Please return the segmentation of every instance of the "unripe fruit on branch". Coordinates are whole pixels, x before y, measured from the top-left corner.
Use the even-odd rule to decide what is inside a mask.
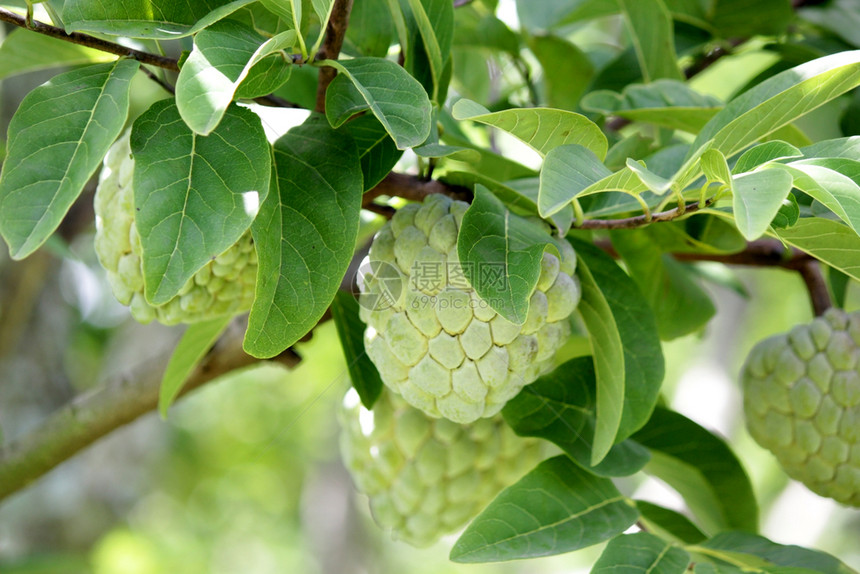
[[[517,437],[499,415],[490,419],[481,419],[470,425],[460,425],[444,419],[434,419],[411,407],[400,397],[385,389],[370,412],[360,404],[357,393],[352,390],[345,396],[342,414],[341,453],[357,489],[368,496],[373,517],[381,527],[391,532],[392,537],[420,547],[432,544],[444,535],[458,530],[473,518],[504,488],[512,484],[535,466],[543,456],[539,440]]]
[[[540,277],[530,299],[529,312],[524,325],[516,325],[496,313],[487,302],[479,297],[464,274],[483,281],[482,269],[472,269],[460,264],[457,249],[458,231],[468,204],[433,194],[421,204],[411,204],[399,209],[392,219],[376,234],[369,253],[369,270],[360,281],[362,319],[368,326],[365,338],[366,351],[377,367],[385,384],[413,406],[434,417],[444,417],[461,424],[497,414],[505,403],[552,365],[553,356],[570,335],[569,317],[580,300],[580,284],[575,275],[576,255],[568,242],[560,240],[562,259],[546,252],[543,256]],[[503,254],[499,254],[502,280],[510,280],[504,276]]]
[[[808,324],[795,326],[789,333],[775,336],[758,343],[751,352],[743,368],[744,406],[748,426],[754,440],[773,452],[788,475],[802,482],[813,492],[851,506],[860,506],[860,313],[847,314],[841,310],[831,309]]]
[[[174,298],[159,306],[149,305],[144,296],[144,280],[141,255],[141,241],[134,222],[134,191],[132,185],[134,165],[129,143],[130,130],[112,145],[105,159],[95,197],[96,232],[95,247],[101,265],[105,268],[115,297],[122,303],[129,306],[135,319],[145,324],[155,319],[164,324],[190,323],[247,311],[253,302],[257,268],[257,257],[250,231],[246,232],[236,243],[204,266],[188,281]]]

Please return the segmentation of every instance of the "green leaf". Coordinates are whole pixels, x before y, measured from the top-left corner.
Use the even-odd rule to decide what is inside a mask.
[[[677,413],[658,407],[646,426],[634,435],[633,439],[651,449],[652,459],[644,470],[658,477],[682,495],[706,533],[710,534],[724,530],[739,529],[754,532],[758,530],[758,507],[749,478],[738,460],[725,442],[692,421]]]
[[[139,67],[138,61],[118,60],[111,63],[93,65],[59,75],[33,90],[24,98],[9,125],[6,155],[0,179],[0,233],[9,245],[13,259],[22,259],[36,250],[57,228],[70,207],[101,163],[110,146],[121,132],[128,114],[130,82]]]
[[[715,0],[710,4],[711,22],[718,35],[724,38],[740,38],[758,35],[779,35],[784,33],[788,25],[795,17],[791,0],[757,0],[754,4],[744,0]]]
[[[475,198],[463,217],[458,236],[458,253],[460,261],[477,269],[486,266],[495,266],[501,269],[506,280],[501,282],[489,281],[476,281],[473,286],[480,297],[489,303],[493,309],[508,320],[521,325],[527,318],[530,297],[536,286],[540,274],[541,262],[546,246],[555,242],[543,228],[507,211],[500,200],[481,185],[475,188]]]
[[[524,28],[533,31],[542,31],[561,26],[568,23],[610,15],[618,12],[618,7],[615,2],[608,2],[604,0],[541,0],[537,2],[530,0],[517,0],[517,13]]]
[[[654,313],[661,340],[671,340],[696,331],[706,324],[714,315],[716,310],[708,294],[699,286],[686,266],[664,252],[646,230],[618,230],[611,233],[612,245],[624,260],[631,277],[635,280]]]
[[[258,206],[266,200],[271,174],[271,151],[258,116],[245,108],[230,107],[218,127],[209,136],[200,136],[191,131],[181,119],[178,108],[172,100],[162,100],[154,104],[134,122],[131,138],[131,147],[135,159],[134,182],[135,223],[141,239],[145,294],[148,301],[156,305],[170,301],[202,266],[234,244],[247,230],[257,214]]]
[[[559,109],[572,110],[576,109],[580,99],[587,89],[594,74],[594,66],[588,56],[574,44],[555,35],[530,36],[528,43],[530,49],[538,60],[544,72],[542,79],[545,92],[544,96],[548,106]]]
[[[428,62],[431,74],[433,86],[431,93],[432,102],[439,102],[445,69],[449,59],[453,37],[454,25],[454,16],[453,3],[446,0],[407,0],[411,12],[411,16],[417,26]]]
[[[644,425],[649,418],[656,404],[665,369],[663,355],[655,318],[647,302],[632,279],[623,271],[611,257],[590,243],[574,240],[572,244],[580,262],[584,262],[610,307],[621,338],[624,355],[625,383],[623,413],[616,441],[626,438]]]
[[[398,150],[395,144],[382,124],[373,115],[364,115],[353,120],[344,125],[341,129],[346,131],[355,143],[358,151],[363,175],[364,191],[371,189],[384,179],[393,168],[402,155],[402,151]]]
[[[675,52],[673,26],[671,15],[662,0],[617,0],[631,34],[642,73],[646,82],[664,78],[682,80],[683,76],[678,66]]]
[[[394,62],[379,58],[357,58],[352,60],[337,61],[327,60],[322,63],[333,67],[340,72],[329,86],[326,95],[326,115],[332,127],[338,127],[358,112],[369,109],[383,125],[396,143],[398,149],[405,149],[422,144],[430,134],[432,111],[431,103],[422,86],[401,67]]]
[[[712,96],[701,94],[691,89],[686,83],[675,80],[661,79],[649,84],[635,84],[625,87],[621,94],[606,90],[599,90],[589,93],[583,100],[582,105],[584,109],[598,113],[621,117],[634,122],[643,122],[697,134],[722,107],[722,102]]]
[[[640,521],[646,531],[652,532],[664,538],[674,539],[679,542],[690,544],[695,544],[703,541],[708,537],[685,516],[677,512],[646,501],[636,500],[636,505],[640,515]]]
[[[604,541],[621,533],[634,523],[638,515],[634,507],[617,489],[609,479],[598,477],[580,468],[564,455],[544,461],[517,483],[503,491],[467,528],[451,550],[450,560],[464,563],[491,562],[553,555],[572,551]]]
[[[803,156],[807,158],[840,158],[860,160],[860,136],[851,136],[853,137],[839,138],[826,140],[804,147],[800,150]]]
[[[729,190],[733,191],[733,178],[726,159],[724,155],[717,150],[709,149],[703,153],[700,160],[702,169],[709,182],[714,182],[721,183],[728,186]]]
[[[838,222],[820,218],[801,218],[792,227],[774,230],[773,234],[787,244],[809,254],[819,260],[855,279],[860,281],[860,238],[854,230]]]
[[[460,49],[467,48],[487,49],[499,52],[505,52],[514,56],[518,56],[520,48],[520,36],[514,32],[503,22],[492,14],[485,14],[481,18],[475,10],[475,18],[469,18],[467,13],[458,12],[458,16],[455,20],[455,29],[453,45]]]
[[[648,451],[632,441],[626,440],[612,446],[606,457],[596,466],[591,466],[592,444],[594,438],[596,403],[596,380],[592,357],[580,357],[569,361],[526,387],[513,399],[506,404],[502,412],[506,421],[518,435],[543,438],[552,441],[561,448],[582,467],[599,476],[628,476],[640,470],[649,460]]]
[[[579,193],[612,174],[592,151],[580,145],[568,144],[554,148],[547,153],[540,174],[540,186],[538,196],[538,211],[543,218],[551,216],[570,204]]]
[[[715,550],[725,550],[733,553],[744,554],[760,559],[777,566],[806,569],[824,574],[855,574],[853,570],[836,558],[823,552],[796,546],[782,545],[775,543],[764,537],[745,532],[724,532],[697,546]],[[756,560],[752,559],[747,563],[755,568]]]
[[[182,67],[176,83],[176,103],[182,118],[193,131],[201,135],[208,135],[217,126],[233,99],[237,89],[253,67],[265,57],[283,48],[292,46],[296,39],[296,30],[289,30],[267,40],[251,28],[237,22],[226,20],[217,23],[199,32],[194,39],[194,48]]]
[[[24,73],[65,66],[70,66],[113,61],[117,59],[115,55],[82,46],[48,36],[34,33],[23,29],[15,29],[2,42],[0,46],[0,79]]]
[[[196,367],[231,322],[232,316],[223,316],[210,320],[196,323],[189,325],[171,356],[162,379],[159,395],[159,411],[162,417],[166,419],[169,408],[178,396],[185,383]]]
[[[338,291],[335,296],[330,308],[345,357],[352,384],[359,396],[363,405],[370,411],[383,389],[383,384],[377,369],[365,351],[364,342],[365,325],[359,317],[359,304],[352,294],[342,291]]]
[[[784,159],[794,158],[803,156],[803,152],[794,146],[785,142],[776,140],[756,145],[747,150],[740,156],[733,169],[733,174],[738,174],[750,171],[759,166],[769,162]]]
[[[294,67],[291,63],[291,60],[282,53],[273,53],[262,59],[249,70],[245,78],[239,85],[234,94],[234,99],[253,99],[271,94],[284,85],[291,78]]]
[[[860,50],[836,54],[817,59],[778,74],[747,91],[727,104],[701,131],[692,145],[688,158],[691,162],[707,148],[717,149],[730,158],[745,148],[798,118],[844,93],[860,85]],[[678,179],[685,185],[696,175],[689,163]]]
[[[252,356],[265,358],[276,355],[293,344],[314,327],[333,299],[348,268],[356,243],[363,186],[360,162],[355,145],[351,139],[327,126],[321,116],[313,115],[302,125],[292,129],[275,143],[275,160],[278,186],[262,205],[259,214],[252,227],[259,260],[256,294],[243,347]]]
[[[471,120],[498,128],[508,132],[515,136],[544,156],[555,147],[567,144],[578,144],[590,150],[601,160],[605,157],[608,147],[607,139],[598,126],[580,114],[566,111],[547,108],[510,109],[498,112],[490,112],[479,104],[462,98],[453,106],[452,113],[456,120]]]
[[[648,532],[638,532],[638,533],[622,535],[610,540],[600,557],[591,569],[591,574],[684,574],[691,561],[690,555],[683,549],[675,546]]]
[[[673,187],[673,180],[664,178],[648,169],[643,163],[628,157],[626,166],[639,180],[648,190],[658,196],[662,196]]]
[[[581,283],[582,297],[577,309],[587,330],[592,351],[597,382],[596,401],[596,422],[589,466],[596,466],[606,457],[616,439],[622,416],[625,397],[625,358],[618,326],[609,304],[590,271],[587,263],[580,260],[578,267],[578,273]]]
[[[396,35],[392,15],[386,0],[364,0],[353,4],[345,39],[345,49],[359,56],[374,57],[384,57],[388,54],[389,48],[394,41]]]
[[[860,180],[860,161],[837,158],[829,159],[815,159],[795,161],[787,164],[775,163],[769,165],[774,169],[787,172],[793,179],[793,186],[801,190],[824,205],[860,234],[860,185],[856,182]]]
[[[759,171],[743,173],[734,177],[732,207],[738,229],[745,238],[750,241],[757,239],[763,235],[772,221],[779,211],[784,201],[792,189],[793,179],[789,173],[776,169],[768,169]]]
[[[112,0],[108,2],[94,2],[90,0],[65,0],[62,16],[68,34],[74,31],[91,32],[136,38],[173,39],[193,34],[256,0],[196,0],[192,2],[177,2],[173,0]]]
[[[774,228],[785,228],[790,227],[798,221],[800,214],[800,209],[795,196],[790,193],[782,202],[777,213],[771,223]]]

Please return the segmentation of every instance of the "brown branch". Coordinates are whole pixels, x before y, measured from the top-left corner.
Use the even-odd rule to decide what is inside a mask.
[[[110,381],[102,387],[81,395],[50,416],[37,428],[20,438],[10,442],[0,449],[0,500],[25,487],[39,477],[104,436],[156,408],[163,369],[167,361],[166,356],[160,360],[150,361],[121,378]],[[212,348],[181,391],[185,394],[229,372],[260,362],[242,351],[243,323],[236,320]],[[275,360],[291,368],[299,362],[299,356],[289,349]]]
[[[380,196],[398,197],[414,201],[421,201],[430,195],[440,193],[456,199],[471,202],[473,195],[468,188],[452,185],[436,180],[424,180],[416,176],[391,172],[376,186],[364,194],[361,207],[367,208],[371,205],[374,199]]]
[[[815,316],[820,316],[833,306],[827,284],[821,272],[820,265],[817,260],[806,260],[798,263],[794,268],[800,275],[803,280],[809,294],[811,303]]]
[[[6,9],[0,8],[0,21],[4,21],[28,30],[62,40],[92,48],[119,56],[132,58],[143,63],[178,72],[178,60],[134,49],[89,35],[75,32],[68,34],[61,28],[42,23],[34,20],[31,26],[27,25],[26,18]]]
[[[140,69],[148,78],[163,88],[164,90],[173,95],[175,95],[175,86],[165,81],[156,74],[147,68],[142,66]]]
[[[350,14],[354,0],[335,0],[326,30],[326,36],[321,49],[316,58],[322,60],[327,59],[336,60],[340,53],[348,26]],[[320,68],[317,90],[315,112],[325,113],[325,97],[328,86],[336,75],[337,71],[333,68],[327,66]]]
[[[682,210],[680,207],[665,211],[652,214],[650,218],[644,215],[620,219],[600,220],[585,220],[579,225],[573,226],[578,229],[588,229],[592,230],[601,229],[609,230],[616,229],[629,229],[641,227],[659,222],[667,222],[698,211],[703,208],[708,206],[708,203],[701,207],[698,203],[689,203]]]

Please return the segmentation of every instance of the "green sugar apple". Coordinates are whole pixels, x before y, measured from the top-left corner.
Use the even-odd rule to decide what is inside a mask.
[[[743,367],[744,407],[748,426],[754,440],[773,452],[788,475],[802,482],[815,493],[832,498],[844,504],[860,507],[860,313],[847,314],[840,310],[832,309],[808,324],[796,326],[788,333],[772,337],[756,344]]]
[[[105,159],[95,197],[96,230],[95,247],[100,263],[106,270],[113,293],[120,302],[129,306],[134,317],[144,324],[156,319],[163,324],[190,323],[249,310],[253,301],[257,269],[257,256],[250,230],[239,241],[204,266],[188,281],[174,298],[160,306],[153,306],[145,300],[140,237],[135,227],[132,179],[134,160],[131,155],[128,130],[111,148]]]
[[[430,545],[443,536],[461,528],[479,513],[502,489],[514,483],[537,464],[543,456],[541,443],[535,439],[517,437],[499,416],[481,419],[470,425],[460,425],[444,419],[432,418],[407,404],[402,398],[385,389],[370,412],[362,406],[354,389],[347,393],[341,415],[341,453],[357,489],[368,496],[373,517],[381,527],[391,532],[392,537],[420,547]]]
[[[361,319],[367,324],[365,347],[386,385],[409,403],[433,417],[443,417],[462,424],[497,414],[508,400],[552,366],[553,356],[570,335],[569,317],[577,305],[581,294],[579,280],[574,276],[576,257],[571,244],[561,240],[562,258],[549,253],[543,254],[541,274],[531,298],[527,320],[521,326],[504,319],[479,297],[464,275],[484,276],[484,272],[460,265],[457,253],[457,233],[468,204],[440,195],[432,195],[421,204],[410,204],[400,209],[376,235],[369,252],[369,271],[360,282]],[[483,271],[498,271],[491,267]],[[499,280],[507,280],[503,273]]]

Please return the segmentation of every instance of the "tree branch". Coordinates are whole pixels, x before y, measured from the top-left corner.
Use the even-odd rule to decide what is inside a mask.
[[[122,377],[111,381],[102,387],[81,395],[47,418],[39,427],[20,438],[7,443],[0,451],[0,500],[25,487],[39,477],[104,436],[156,408],[163,369],[169,357],[158,360],[150,361]],[[228,330],[215,344],[183,388],[181,394],[185,394],[229,372],[260,362],[242,351],[243,321],[234,321]],[[289,367],[296,365],[301,358],[289,348],[275,360]]]
[[[158,55],[134,49],[89,35],[75,32],[68,34],[63,29],[37,21],[33,21],[31,26],[27,26],[26,18],[4,8],[0,8],[0,21],[4,21],[28,30],[62,40],[92,48],[119,56],[132,58],[142,63],[174,71],[179,71],[178,63],[176,59]]]
[[[336,60],[340,53],[348,26],[350,14],[354,0],[335,0],[326,30],[326,36],[321,49],[317,56],[318,59],[327,59]],[[325,113],[325,96],[328,87],[338,72],[333,68],[326,66],[320,69],[317,88],[315,112]]]
[[[421,201],[430,195],[440,193],[456,199],[471,202],[473,195],[469,188],[448,184],[438,180],[424,180],[416,176],[391,172],[376,186],[365,193],[362,199],[362,208],[369,208],[375,198],[382,196],[398,197],[413,201]]]

